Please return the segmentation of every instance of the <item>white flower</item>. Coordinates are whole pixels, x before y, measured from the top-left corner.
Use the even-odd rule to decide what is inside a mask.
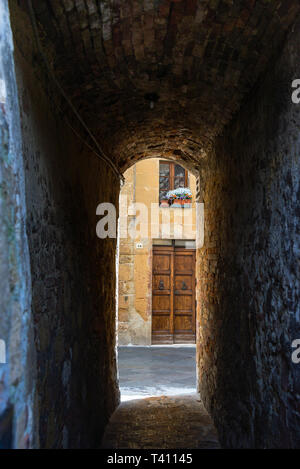
[[[169,198],[173,198],[174,196],[179,198],[180,196],[184,196],[187,198],[192,197],[192,193],[190,189],[188,188],[176,188],[178,189],[171,190],[167,193],[166,197]]]

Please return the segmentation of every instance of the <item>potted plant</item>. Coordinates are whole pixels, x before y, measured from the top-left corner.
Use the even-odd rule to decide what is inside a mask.
[[[167,193],[167,197],[173,207],[180,207],[191,203],[192,198],[192,194],[189,188],[179,188],[170,191]]]
[[[169,198],[168,200],[167,196],[163,197],[160,201],[160,207],[163,208],[168,208],[169,206]]]

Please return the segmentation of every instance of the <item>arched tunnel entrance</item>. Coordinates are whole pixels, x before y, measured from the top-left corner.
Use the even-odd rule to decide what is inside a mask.
[[[117,333],[119,356],[119,380],[121,395],[121,400],[132,399],[136,396],[159,396],[163,394],[171,395],[196,391],[195,353],[196,337],[196,238],[197,209],[196,194],[196,177],[177,161],[155,158],[141,161],[135,164],[124,173],[125,183],[120,192],[117,269],[118,275],[117,298]],[[177,193],[183,199],[175,198]]]
[[[0,339],[6,346],[6,355],[0,364],[0,444],[20,448],[98,448],[107,423],[119,403],[116,360],[116,238],[98,239],[96,207],[103,202],[114,204],[118,213],[121,174],[135,162],[154,157],[181,162],[197,176],[197,200],[204,204],[204,243],[197,253],[198,296],[196,325],[198,386],[204,406],[213,419],[223,448],[300,448],[299,396],[300,392],[300,364],[292,357],[293,347],[300,335],[299,276],[299,106],[292,96],[292,83],[299,78],[299,5],[298,1],[265,0],[233,1],[161,0],[133,1],[61,0],[5,0],[1,1],[0,85],[1,243],[1,296]]]

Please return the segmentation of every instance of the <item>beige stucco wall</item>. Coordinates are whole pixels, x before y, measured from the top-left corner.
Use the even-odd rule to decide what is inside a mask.
[[[196,210],[195,206],[196,194],[196,178],[189,172],[188,185],[192,192],[193,196],[191,208],[159,208],[159,159],[148,159],[138,163],[126,171],[125,176],[126,181],[121,191],[120,202],[120,231],[119,254],[119,301],[118,324],[118,345],[151,345],[152,259],[152,251],[153,239],[180,239],[195,240],[196,224]],[[138,210],[135,217],[130,210],[128,216],[128,208],[133,202],[144,204],[148,210],[148,230]],[[137,237],[132,239],[126,226],[126,221],[128,228],[131,223],[137,222]],[[170,232],[162,227],[168,222],[170,216]],[[182,233],[175,233],[182,225]],[[157,204],[154,208],[152,204]]]

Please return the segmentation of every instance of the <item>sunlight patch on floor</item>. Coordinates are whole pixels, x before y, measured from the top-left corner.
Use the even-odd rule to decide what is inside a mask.
[[[135,389],[131,387],[129,388],[120,388],[121,396],[121,402],[124,402],[137,399],[142,399],[150,397],[172,396],[181,395],[192,394],[196,393],[196,387],[192,388],[188,388],[186,387],[182,388],[178,387],[179,388],[169,387],[160,386],[158,387],[144,387],[141,389]]]

